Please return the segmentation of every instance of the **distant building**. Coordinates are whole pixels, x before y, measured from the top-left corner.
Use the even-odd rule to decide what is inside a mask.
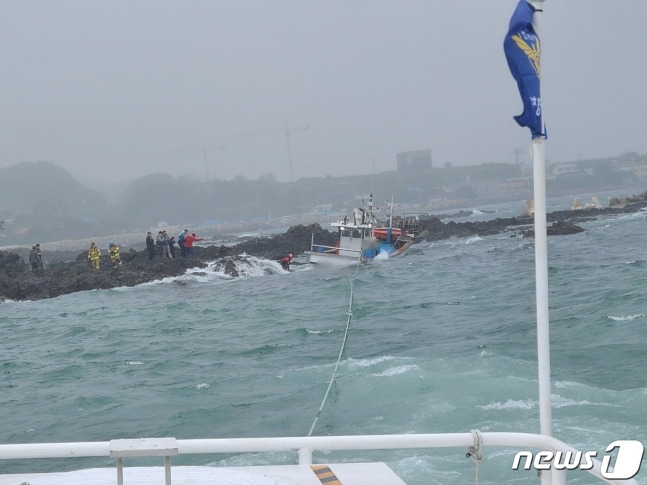
[[[637,177],[638,181],[643,182],[647,181],[647,164],[643,165],[637,165],[633,167],[634,175]]]
[[[432,158],[431,149],[408,151],[397,154],[397,168],[399,171],[415,169],[430,169],[432,166]]]
[[[581,174],[583,171],[579,168],[577,163],[570,162],[568,163],[555,163],[550,166],[550,175],[553,178],[568,176],[576,175],[577,174]]]

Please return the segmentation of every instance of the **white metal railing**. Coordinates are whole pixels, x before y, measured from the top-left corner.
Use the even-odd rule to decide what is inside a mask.
[[[354,252],[359,254],[362,251],[358,249],[353,249],[341,248],[337,246],[330,246],[319,244],[311,244],[311,252],[319,254],[334,253],[341,249],[345,251]],[[318,251],[319,247],[324,251]]]
[[[312,233],[311,236],[311,244],[310,251],[314,253],[314,252],[318,252],[320,251],[315,251],[315,247],[318,248],[322,248],[324,253],[328,253],[333,252],[339,249],[338,247],[334,246],[328,246],[314,243],[314,233]]]
[[[179,455],[214,453],[247,453],[277,451],[297,451],[299,465],[311,465],[313,451],[407,449],[424,448],[469,448],[474,446],[475,433],[442,433],[440,434],[415,434],[381,435],[302,437],[205,439],[191,439],[177,440],[177,450]],[[30,444],[8,444],[0,445],[0,460],[46,458],[101,457],[110,457],[111,442],[85,442]],[[479,434],[482,447],[513,447],[525,450],[529,448],[557,452],[577,452],[578,450],[553,437],[528,433],[487,432]],[[636,479],[620,480],[606,480],[601,473],[601,462],[593,458],[593,467],[587,472],[610,484],[637,484]],[[561,485],[566,483],[566,471],[552,468],[551,473],[552,485]]]
[[[314,235],[313,233],[311,241],[310,253],[308,259],[311,263],[312,257],[321,256],[328,256],[332,254],[341,256],[342,260],[354,259],[363,260],[363,256],[364,250],[362,249],[349,248],[336,246],[331,246],[320,244],[315,244],[313,239]]]

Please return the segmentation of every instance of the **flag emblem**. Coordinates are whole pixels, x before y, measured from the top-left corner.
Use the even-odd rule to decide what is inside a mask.
[[[523,114],[513,117],[519,125],[530,129],[533,138],[545,136],[545,129],[542,119],[542,113],[540,87],[540,64],[541,44],[532,24],[532,18],[535,8],[525,0],[520,0],[511,18],[508,31],[504,41],[504,50],[510,70],[517,83],[524,107]]]

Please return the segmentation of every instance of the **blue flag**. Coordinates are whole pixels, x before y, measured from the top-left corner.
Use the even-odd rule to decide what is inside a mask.
[[[540,41],[532,25],[532,18],[535,8],[525,0],[520,0],[510,21],[509,29],[504,41],[504,50],[510,70],[518,85],[524,108],[522,115],[513,117],[521,127],[527,127],[531,130],[532,138],[535,138],[546,135],[542,120],[540,88],[540,56],[541,50]]]

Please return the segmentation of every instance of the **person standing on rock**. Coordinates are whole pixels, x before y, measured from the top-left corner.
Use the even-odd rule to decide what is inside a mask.
[[[163,239],[163,235],[162,231],[158,231],[158,234],[156,238],[156,244],[158,252],[159,257],[164,257]]]
[[[186,234],[188,233],[188,229],[184,229],[178,236],[177,242],[180,249],[180,255],[184,258],[186,258],[185,239]]]
[[[39,243],[38,243],[35,245],[37,257],[37,264],[40,269],[43,269],[42,253]]]
[[[38,255],[36,246],[32,246],[32,248],[29,254],[29,261],[31,268],[31,269],[34,273],[39,267],[38,260]]]
[[[111,260],[115,268],[123,266],[123,264],[120,257],[119,251],[119,247],[112,241],[110,241],[109,244],[109,248],[108,248]]]
[[[194,241],[202,241],[204,238],[197,237],[195,233],[188,234],[187,232],[184,239],[184,245],[188,259],[194,259],[194,252],[193,245]]]
[[[170,250],[170,240],[168,235],[166,231],[164,229],[162,232],[162,240],[163,256],[172,259],[173,257]]]
[[[146,236],[146,249],[148,249],[148,260],[150,261],[155,253],[155,240],[153,239],[153,235],[149,232]]]
[[[175,249],[175,241],[176,243],[174,236],[171,236],[169,240],[169,248],[172,259],[176,257]]]
[[[90,248],[88,252],[88,258],[90,261],[92,265],[95,270],[99,270],[100,268],[100,257],[101,253],[99,248],[97,246],[96,247],[94,242],[92,242]]]

